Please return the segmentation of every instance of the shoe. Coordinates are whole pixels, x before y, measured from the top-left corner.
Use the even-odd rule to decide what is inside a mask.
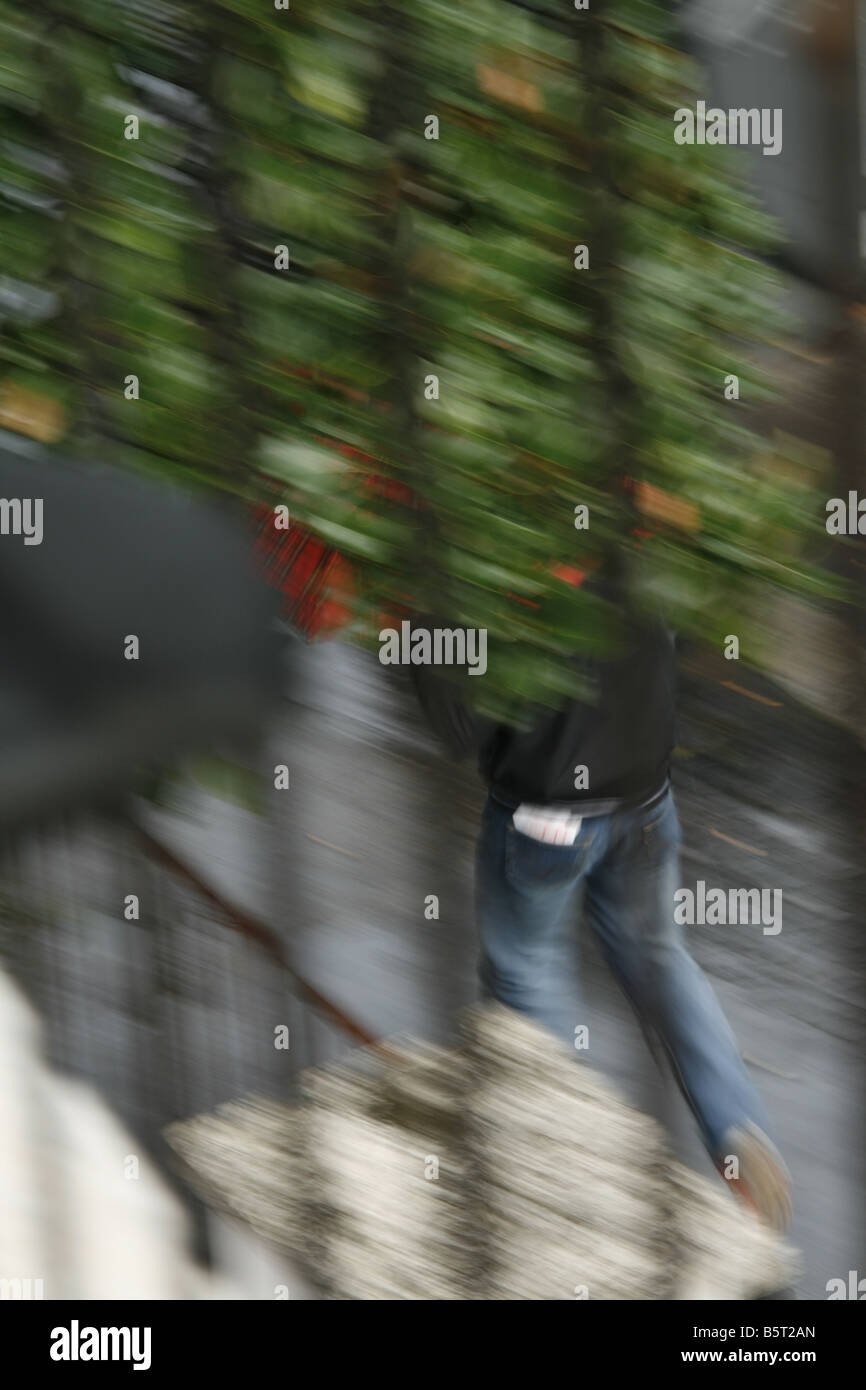
[[[719,1172],[732,1187],[735,1193],[765,1224],[781,1235],[789,1229],[792,1218],[791,1184],[788,1170],[778,1151],[766,1134],[751,1121],[741,1126],[732,1127],[725,1135],[723,1156],[717,1163]],[[736,1178],[728,1177],[725,1172],[731,1157],[737,1158],[739,1174]]]

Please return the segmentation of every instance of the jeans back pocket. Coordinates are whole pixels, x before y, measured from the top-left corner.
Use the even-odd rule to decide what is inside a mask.
[[[509,825],[506,834],[505,875],[512,885],[526,888],[563,886],[576,879],[582,871],[593,834],[584,821],[573,844],[567,845],[538,840]]]

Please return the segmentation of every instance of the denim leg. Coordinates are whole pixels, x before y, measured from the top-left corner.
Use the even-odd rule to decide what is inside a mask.
[[[532,839],[514,828],[510,811],[489,797],[483,815],[476,860],[476,908],[481,948],[480,976],[482,994],[528,1015],[573,1045],[575,1027],[581,1023],[575,982],[577,925],[575,900],[578,882],[592,856],[597,833],[584,822],[573,846],[547,844]]]
[[[724,1134],[729,1127],[749,1119],[770,1132],[763,1104],[742,1060],[737,1043],[708,980],[686,949],[681,928],[674,921],[674,893],[679,886],[678,850],[681,836],[672,793],[650,810],[618,815],[609,851],[586,877],[586,912],[610,966],[636,1010],[645,1029],[661,1039],[671,1059],[674,1074],[699,1123],[706,1144],[714,1158],[721,1154]]]

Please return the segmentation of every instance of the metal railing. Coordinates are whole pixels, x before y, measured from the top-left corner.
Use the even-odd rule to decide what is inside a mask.
[[[249,1094],[292,1099],[302,1069],[352,1045],[376,1043],[373,1035],[295,971],[286,945],[274,928],[205,880],[204,873],[131,814],[116,820],[76,817],[6,845],[0,861],[0,962],[18,982],[39,1014],[48,1061],[54,1066],[93,1085],[134,1137],[144,1144],[165,1174],[176,1182],[175,1164],[161,1134],[167,1124]],[[288,1029],[288,1047],[276,1045],[276,1029]],[[197,1203],[186,1192],[187,1205],[194,1214]]]

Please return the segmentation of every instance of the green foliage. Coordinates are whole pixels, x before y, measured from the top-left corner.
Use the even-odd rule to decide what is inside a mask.
[[[556,701],[569,687],[562,654],[606,649],[617,640],[610,609],[553,573],[616,554],[627,564],[635,602],[659,610],[679,629],[715,640],[759,605],[762,584],[826,592],[824,576],[798,558],[824,516],[805,480],[798,488],[761,468],[754,413],[772,394],[765,347],[782,333],[778,286],[757,255],[773,243],[773,228],[735,182],[724,148],[674,144],[673,111],[700,96],[693,65],[668,45],[665,6],[633,0],[596,0],[586,13],[546,0],[524,7],[501,0],[293,0],[289,11],[246,0],[127,2],[60,0],[30,13],[0,0],[0,231],[7,254],[0,296],[0,389],[35,391],[59,403],[41,438],[250,497],[275,496],[359,565],[356,633],[375,643],[381,614],[420,610],[490,631],[488,679],[470,683],[487,711],[513,714],[526,699]],[[624,474],[697,506],[701,524],[639,539]],[[408,485],[421,506],[399,505],[369,486],[371,475]],[[722,397],[727,374],[740,377],[740,401]],[[126,374],[140,377],[140,400],[124,400]],[[590,529],[574,529],[575,505],[590,507]],[[589,247],[589,269],[574,269],[574,247]],[[139,116],[139,139],[123,138],[127,116]],[[439,118],[439,139],[424,138],[429,115]],[[277,247],[288,248],[290,268],[275,269]]]

